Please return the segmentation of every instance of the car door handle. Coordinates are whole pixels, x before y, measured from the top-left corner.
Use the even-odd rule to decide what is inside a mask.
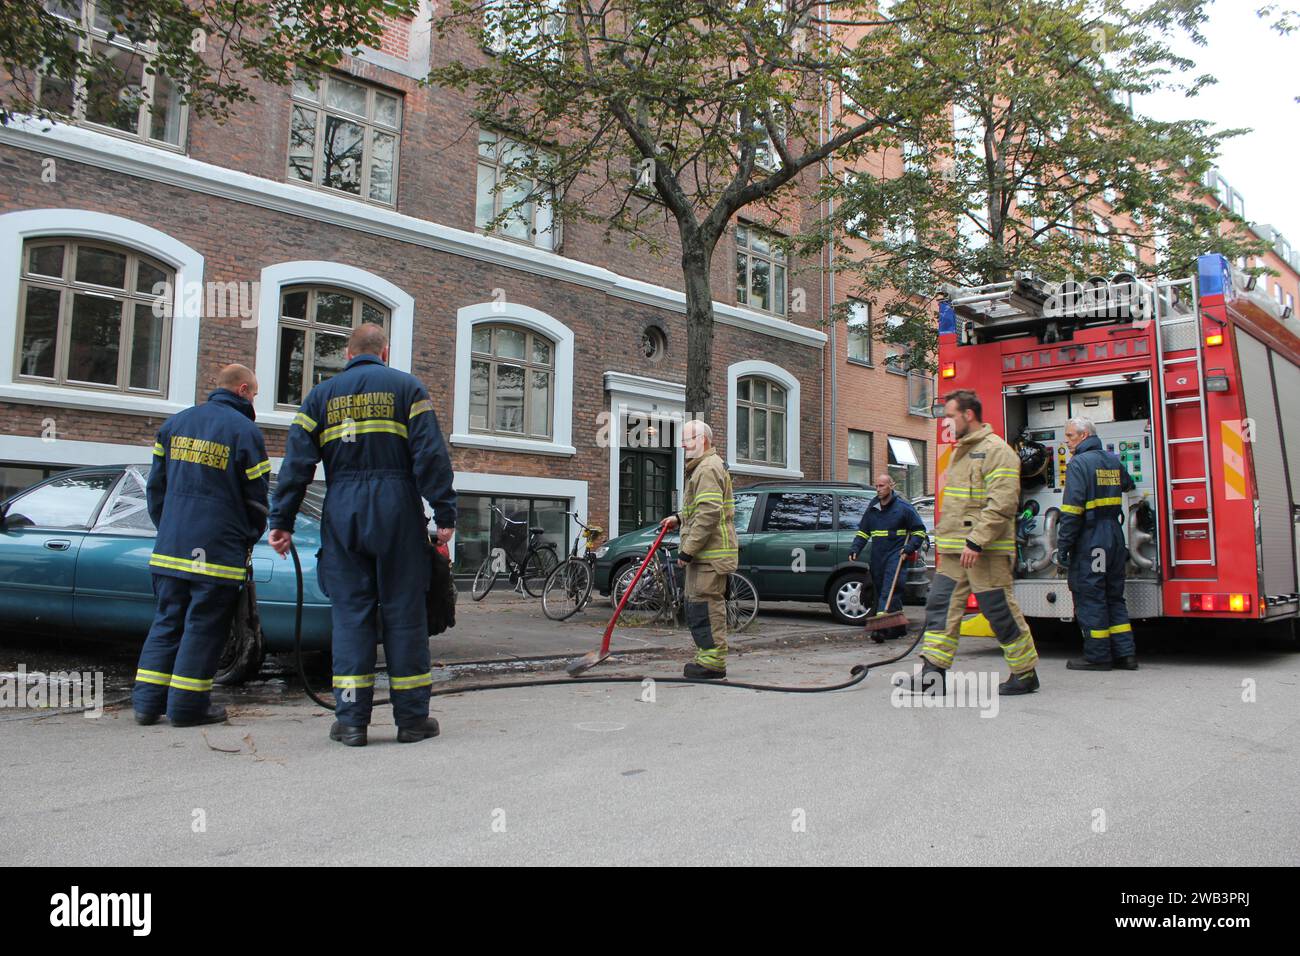
[[[67,551],[71,545],[71,541],[67,539],[52,539],[44,542],[44,547],[49,550],[58,551]]]
[[[814,544],[814,551],[827,551],[831,548],[829,544],[821,543],[823,544]]]

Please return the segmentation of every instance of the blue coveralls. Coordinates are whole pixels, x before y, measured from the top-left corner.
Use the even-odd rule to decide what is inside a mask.
[[[178,413],[166,421],[157,433],[147,491],[148,510],[158,532],[150,562],[158,610],[140,655],[133,695],[134,710],[144,715],[166,714],[173,721],[199,718],[208,710],[213,679],[245,578],[249,551],[266,529],[269,464],[252,405],[224,387],[211,392],[206,403]]]
[[[1116,455],[1106,451],[1098,437],[1092,434],[1078,444],[1067,467],[1057,540],[1058,558],[1068,569],[1068,583],[1074,598],[1076,619],[1083,634],[1086,660],[1099,663],[1135,654],[1135,646],[1125,598],[1125,568],[1128,556],[1121,525],[1124,515],[1124,493],[1136,487],[1133,480]]]
[[[904,587],[904,572],[899,572],[899,581],[888,607],[885,606],[897,564],[904,556],[914,553],[924,545],[927,537],[924,524],[912,505],[895,492],[891,495],[888,503],[883,505],[878,497],[865,509],[849,553],[854,559],[870,543],[869,568],[875,590],[877,612],[889,612],[901,610]],[[890,629],[905,632],[906,628]],[[901,636],[893,633],[886,636]]]
[[[368,726],[373,702],[376,656],[381,623],[394,717],[398,727],[417,727],[428,717],[431,678],[426,601],[431,572],[430,541],[421,496],[431,504],[438,527],[455,527],[456,503],[450,457],[426,390],[413,375],[386,367],[377,355],[363,354],[351,359],[343,371],[312,388],[291,425],[270,519],[270,528],[291,531],[305,491],[323,458],[327,490],[324,502],[318,580],[332,602],[333,683],[339,723],[351,726]]]

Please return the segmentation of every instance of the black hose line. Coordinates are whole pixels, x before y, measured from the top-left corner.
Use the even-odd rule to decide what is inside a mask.
[[[574,678],[570,677],[537,680],[482,683],[431,691],[431,697],[490,690],[526,688],[547,686],[619,683],[641,683],[648,679],[657,683],[694,685],[786,693],[820,693],[847,689],[861,683],[872,669],[896,663],[910,656],[920,642],[922,634],[919,629],[914,639],[904,651],[892,657],[872,663],[858,663],[851,668],[849,679],[839,683],[813,686],[795,686],[767,685],[725,680],[699,680],[681,677],[661,677],[649,675]],[[294,627],[294,643],[298,673],[307,696],[318,705],[331,711],[336,709],[335,701],[323,699],[311,687],[306,675],[302,654],[302,623],[304,588],[301,564],[296,547],[291,540],[290,547],[297,579]],[[386,698],[373,701],[372,706],[388,705],[392,702]]]

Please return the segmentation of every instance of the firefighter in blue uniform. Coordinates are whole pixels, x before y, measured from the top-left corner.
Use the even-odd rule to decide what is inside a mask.
[[[1058,563],[1068,571],[1068,582],[1074,599],[1075,615],[1084,639],[1084,658],[1068,660],[1067,668],[1078,670],[1138,669],[1135,644],[1125,598],[1125,568],[1128,556],[1121,525],[1125,513],[1124,494],[1136,486],[1117,456],[1105,449],[1090,418],[1072,418],[1066,425],[1065,438],[1074,453],[1067,467],[1057,539]]]
[[[898,562],[904,560],[911,562],[927,539],[924,525],[913,506],[898,495],[893,477],[882,473],[875,480],[877,496],[863,514],[848,557],[855,562],[865,546],[870,545],[869,568],[875,591],[875,606],[878,613],[901,611],[905,570],[899,572],[899,581],[891,600],[889,592]],[[880,642],[887,638],[898,638],[906,635],[906,626],[872,632],[873,641]]]
[[[266,528],[269,464],[262,435],[254,421],[253,401],[259,389],[254,374],[241,364],[224,367],[207,402],[173,415],[160,427],[153,449],[153,463],[147,485],[147,505],[157,533],[150,564],[157,603],[156,614],[140,656],[132,700],[137,722],[154,724],[164,712],[175,727],[224,722],[226,709],[209,703],[213,680],[245,579],[249,552]]]
[[[431,572],[429,531],[421,496],[433,507],[439,545],[451,539],[457,515],[450,457],[426,390],[413,375],[387,367],[389,348],[383,329],[369,322],[357,327],[349,338],[346,369],[312,388],[291,425],[270,519],[270,544],[281,556],[289,552],[295,518],[318,463],[323,460],[327,490],[323,511],[318,579],[332,602],[333,681],[337,710],[330,738],[350,746],[365,746],[371,714],[380,621],[398,742],[415,742],[438,735],[438,722],[429,716],[431,669],[426,601]]]

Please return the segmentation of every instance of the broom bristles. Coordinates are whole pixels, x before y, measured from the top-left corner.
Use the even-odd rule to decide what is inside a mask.
[[[864,623],[864,630],[873,631],[893,627],[906,626],[908,622],[904,612],[900,611],[875,616]]]

